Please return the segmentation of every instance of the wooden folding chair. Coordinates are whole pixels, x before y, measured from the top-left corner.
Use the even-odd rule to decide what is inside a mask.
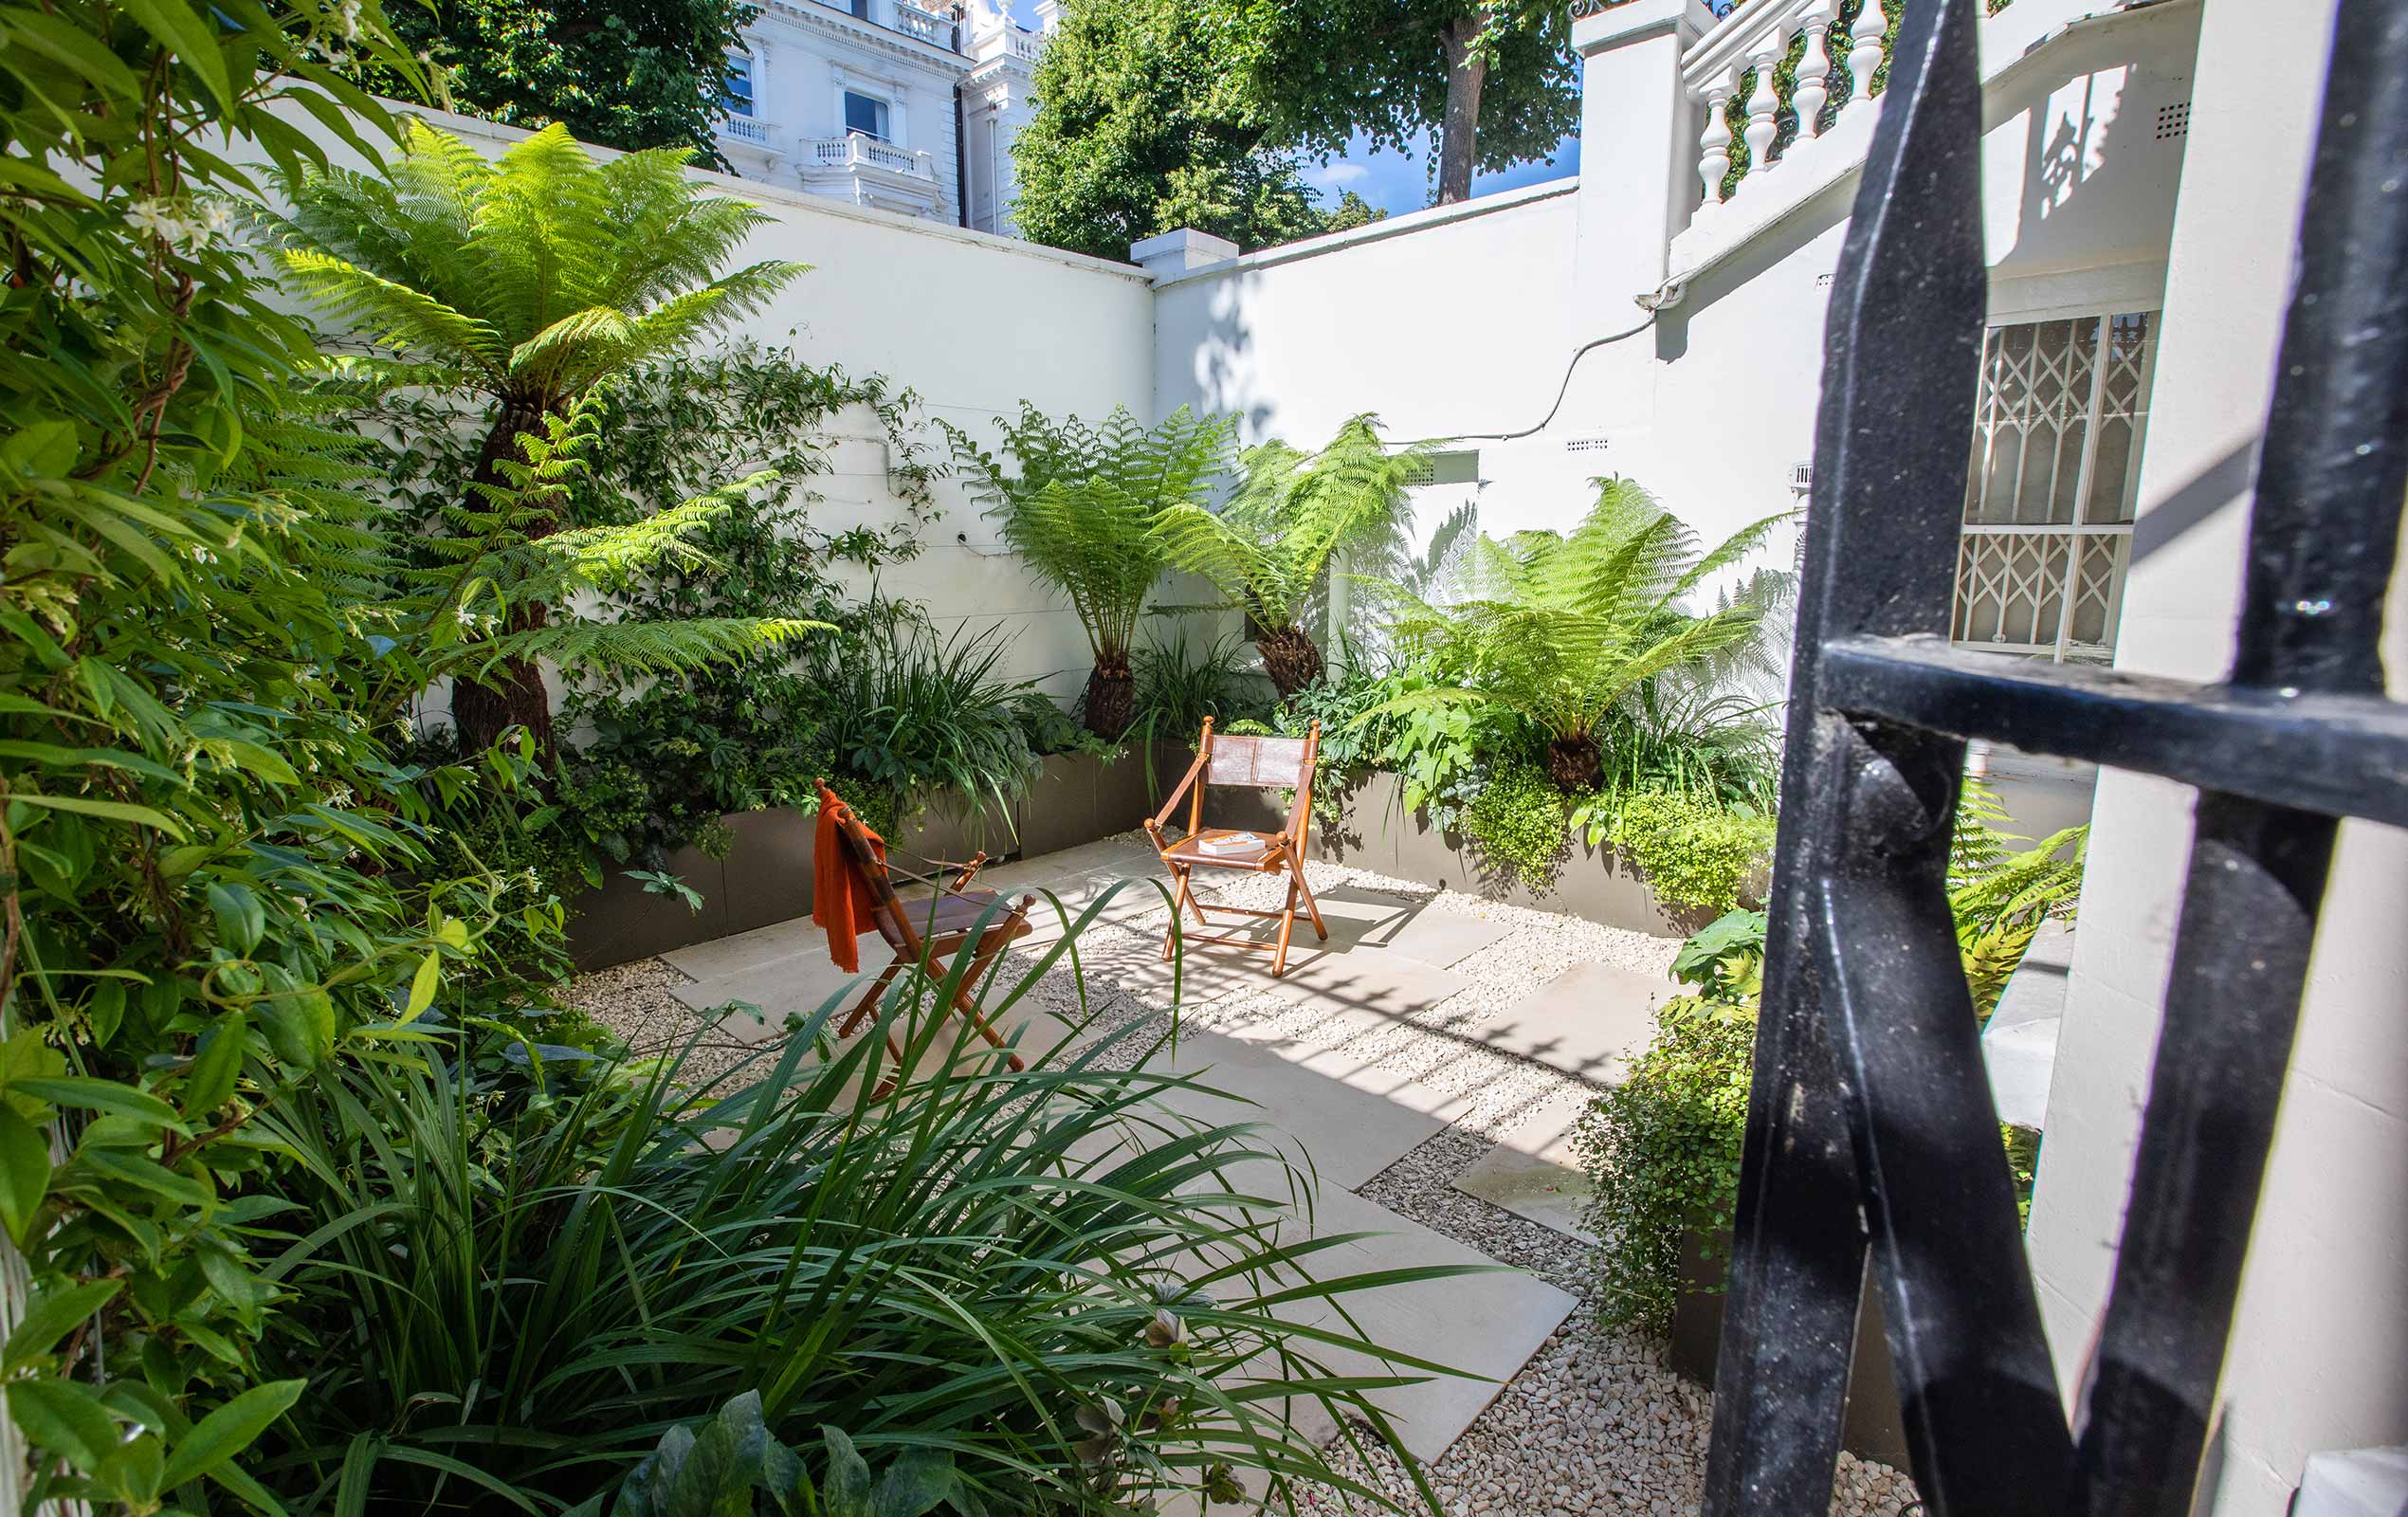
[[[994,961],[1013,941],[1032,932],[1029,919],[1037,900],[1032,894],[979,923],[1003,898],[995,891],[968,888],[986,860],[983,851],[966,864],[934,861],[957,871],[948,883],[904,874],[905,879],[936,887],[925,901],[905,902],[897,895],[889,868],[864,824],[848,806],[837,801],[831,815],[848,863],[867,890],[874,924],[896,956],[840,1026],[839,1037],[849,1037],[873,1014],[881,997],[898,976],[907,972],[921,975],[939,988],[958,955],[977,936],[969,965],[951,998],[951,1006],[994,1049],[1007,1050],[1005,1041],[980,1013],[973,995]],[[903,1052],[889,1033],[886,1047],[901,1068]],[[1024,1060],[1007,1051],[1007,1064],[1015,1073],[1025,1069]]]
[[[1280,922],[1276,941],[1268,942],[1238,933],[1192,933],[1184,940],[1271,952],[1273,978],[1282,978],[1300,901],[1322,941],[1329,936],[1305,879],[1302,859],[1308,833],[1319,724],[1313,722],[1304,739],[1215,735],[1211,717],[1203,722],[1197,757],[1158,813],[1143,823],[1176,884],[1173,924],[1166,932],[1161,957],[1172,958],[1178,909],[1191,910],[1201,928],[1216,926],[1193,890],[1191,874],[1198,867],[1287,875],[1288,886],[1285,905],[1279,911],[1214,905],[1208,910]],[[1287,827],[1246,850],[1225,850],[1207,847],[1213,840],[1235,835],[1237,830],[1201,826],[1202,791],[1207,784],[1267,789],[1294,788],[1295,797]],[[1176,842],[1166,841],[1163,829],[1183,794],[1189,797],[1188,834]]]

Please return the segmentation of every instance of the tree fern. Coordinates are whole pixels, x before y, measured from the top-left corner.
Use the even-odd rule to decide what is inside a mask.
[[[337,322],[374,344],[375,355],[344,362],[336,376],[356,390],[383,385],[468,391],[485,399],[487,434],[469,496],[447,526],[453,542],[474,539],[499,574],[512,565],[501,538],[516,534],[521,547],[570,524],[559,511],[498,520],[487,508],[498,492],[517,493],[505,471],[529,457],[523,440],[546,447],[549,425],[597,383],[760,308],[803,265],[764,261],[723,271],[766,215],[748,204],[706,193],[686,173],[688,152],[655,149],[597,161],[559,125],[545,128],[491,161],[460,139],[414,121],[384,176],[329,168],[301,170],[284,185],[290,214],[271,220],[286,282]],[[521,638],[454,693],[464,743],[482,748],[512,723],[524,725],[550,749],[549,696],[531,652],[557,646],[557,639]],[[538,558],[525,556],[526,577],[505,591],[513,634],[543,629],[550,602],[531,593]],[[674,544],[683,533],[671,522],[655,539]]]
[[[1756,522],[1709,551],[1699,552],[1693,534],[1630,480],[1600,480],[1598,502],[1572,533],[1523,532],[1501,541],[1484,536],[1468,557],[1466,599],[1443,608],[1417,601],[1398,625],[1401,638],[1443,653],[1445,666],[1468,670],[1462,685],[1416,691],[1374,709],[1376,713],[1477,704],[1503,704],[1550,733],[1550,772],[1564,790],[1585,789],[1596,781],[1604,756],[1600,739],[1611,716],[1644,713],[1643,692],[1657,683],[1688,681],[1763,635],[1763,603],[1753,598],[1729,601],[1702,616],[1683,610],[1682,597],[1758,547],[1779,517]]]
[[[1122,407],[1094,428],[1072,416],[1057,422],[1024,402],[1017,421],[1002,423],[1005,448],[1018,464],[1013,475],[957,428],[945,427],[975,496],[986,503],[1007,545],[1068,599],[1089,640],[1095,665],[1082,710],[1088,728],[1109,740],[1127,729],[1135,709],[1130,656],[1138,622],[1166,560],[1156,528],[1169,508],[1200,501],[1223,467],[1232,426],[1228,417],[1196,418],[1183,406],[1158,426],[1147,430]]]
[[[1216,514],[1193,503],[1166,509],[1156,532],[1169,561],[1207,579],[1245,612],[1258,629],[1255,643],[1283,700],[1319,676],[1323,663],[1319,647],[1302,626],[1302,613],[1338,551],[1395,531],[1411,517],[1407,490],[1423,469],[1429,453],[1423,447],[1391,451],[1378,436],[1377,418],[1366,414],[1346,421],[1324,449],[1309,455],[1277,440],[1246,451],[1242,482],[1227,507]]]

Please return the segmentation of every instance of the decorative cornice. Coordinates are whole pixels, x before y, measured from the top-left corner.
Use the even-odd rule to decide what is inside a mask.
[[[859,45],[902,58],[958,74],[968,71],[972,62],[962,55],[854,17],[811,0],[763,0],[759,8],[764,15],[773,14],[809,27],[815,27]]]

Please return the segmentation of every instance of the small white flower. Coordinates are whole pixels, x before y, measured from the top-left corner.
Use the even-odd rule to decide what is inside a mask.
[[[153,198],[136,200],[129,208],[126,216],[127,223],[137,230],[165,241],[174,241],[184,232],[184,224],[168,202]]]
[[[455,618],[463,628],[473,630],[478,625],[478,616],[471,608],[464,605],[455,609]]]
[[[224,203],[210,202],[200,207],[187,225],[197,238],[205,238],[210,241],[225,241],[232,236],[236,225],[233,210]]]
[[[358,34],[361,10],[359,0],[342,0],[334,12],[336,27],[346,41],[356,40]]]
[[[209,564],[216,561],[216,555],[207,548],[197,546],[191,551],[194,561],[201,564]]]

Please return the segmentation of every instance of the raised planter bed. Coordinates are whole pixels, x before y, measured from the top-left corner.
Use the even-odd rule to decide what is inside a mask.
[[[650,893],[614,869],[601,886],[572,899],[569,933],[573,958],[581,971],[607,967],[805,915],[812,909],[815,817],[793,807],[725,814],[734,840],[724,858],[713,858],[695,848],[680,849],[666,868],[703,897],[699,912],[673,897]],[[1054,851],[1133,829],[1148,812],[1144,760],[1137,754],[1107,761],[1083,753],[1049,757],[1030,794],[1008,818],[990,808],[959,816],[930,810],[903,829],[897,845],[912,853],[959,859],[982,849],[995,859]]]
[[[1906,1471],[1909,1462],[1877,1284],[1869,1274],[1857,1318],[1842,1440],[1843,1448],[1858,1456]],[[1725,1297],[1723,1290],[1732,1241],[1727,1234],[1720,1237],[1715,1258],[1706,1258],[1704,1235],[1692,1231],[1684,1236],[1681,1261],[1684,1291],[1674,1310],[1669,1360],[1675,1372],[1711,1390],[1715,1379]]]
[[[1578,834],[1568,837],[1568,855],[1548,888],[1535,892],[1508,874],[1487,868],[1464,837],[1431,827],[1426,814],[1406,812],[1398,777],[1376,771],[1344,795],[1344,815],[1335,827],[1314,824],[1308,840],[1313,856],[1489,899],[1573,916],[1654,936],[1687,937],[1715,914],[1663,906],[1631,866],[1611,849],[1592,849]],[[1286,811],[1276,793],[1214,789],[1208,794],[1204,812],[1209,824],[1275,830],[1286,824]]]

